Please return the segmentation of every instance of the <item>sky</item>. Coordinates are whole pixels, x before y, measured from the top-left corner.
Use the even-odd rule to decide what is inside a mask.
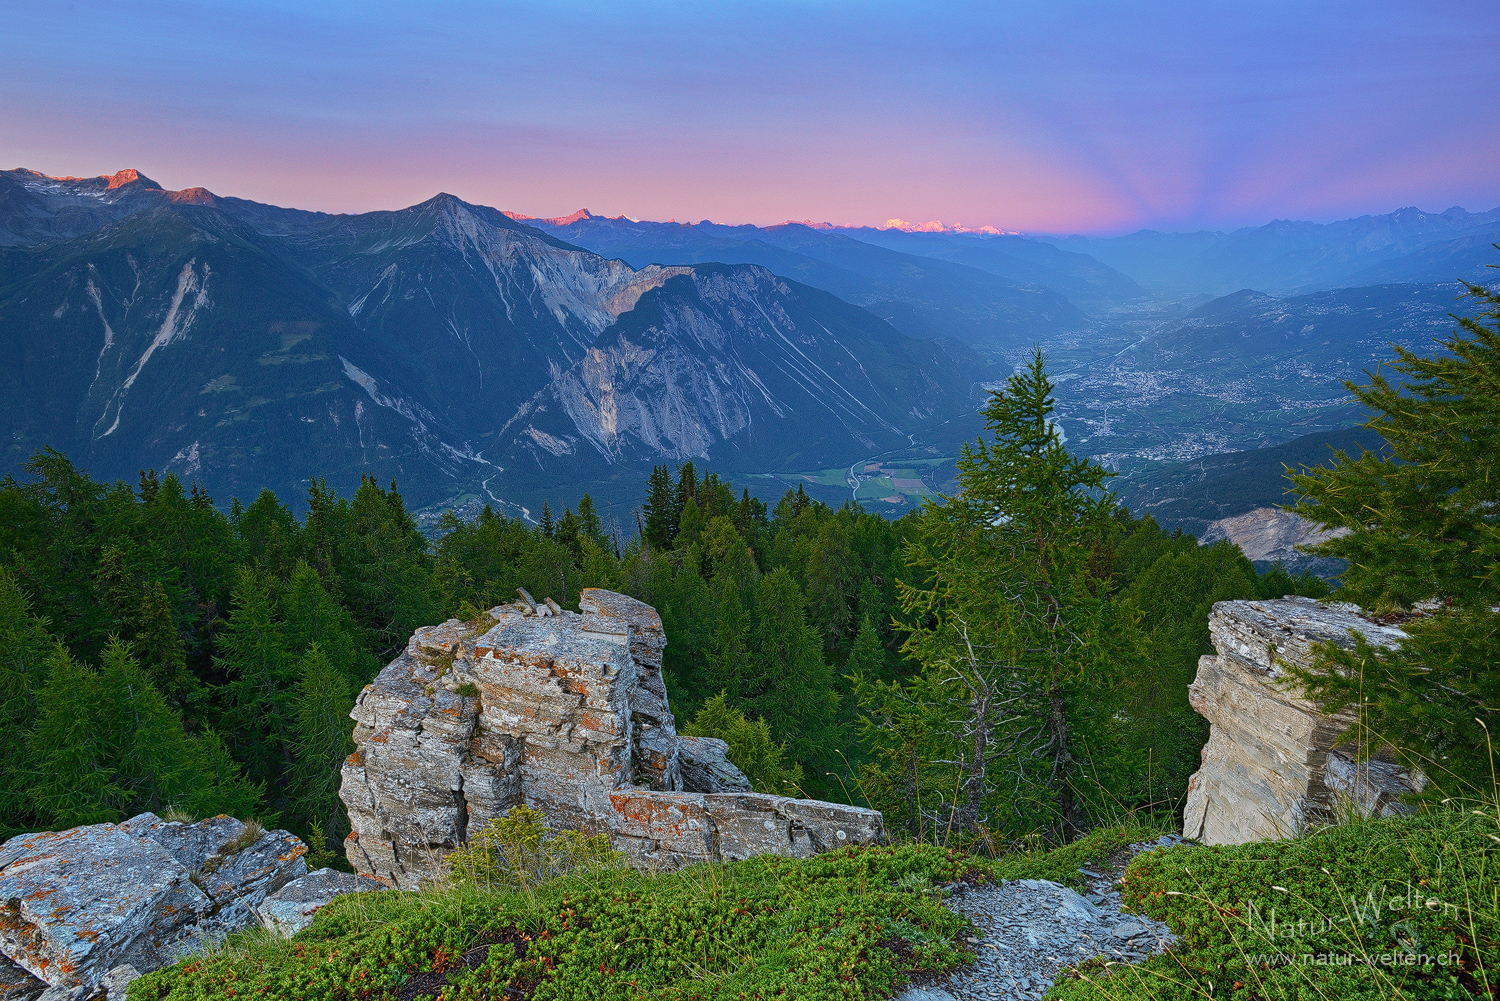
[[[93,176],[133,166],[169,188],[195,187],[300,208],[347,212],[406,206],[444,190],[474,202],[543,217],[587,209],[639,218],[767,224],[793,219],[876,226],[891,218],[1055,234],[1231,228],[1285,218],[1324,221],[1403,208],[1500,207],[1500,18],[1492,0],[1243,3],[919,2],[444,3],[402,2],[41,3],[0,0],[0,167],[24,166],[55,175]]]

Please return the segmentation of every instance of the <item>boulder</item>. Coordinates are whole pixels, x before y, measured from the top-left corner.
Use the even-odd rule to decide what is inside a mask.
[[[1381,817],[1406,810],[1399,795],[1421,789],[1426,779],[1389,761],[1358,762],[1358,748],[1338,745],[1355,718],[1351,713],[1327,714],[1287,683],[1287,664],[1310,666],[1319,642],[1352,647],[1354,633],[1379,646],[1393,646],[1405,635],[1399,629],[1370,621],[1351,606],[1290,597],[1267,601],[1230,601],[1215,603],[1209,617],[1210,633],[1216,653],[1202,657],[1188,697],[1194,709],[1210,721],[1210,737],[1202,752],[1201,767],[1191,778],[1184,813],[1184,835],[1209,844],[1230,844],[1292,836],[1313,824],[1330,820],[1342,807]]]
[[[677,737],[680,768],[684,786],[688,790],[710,793],[752,791],[750,780],[728,759],[728,744],[717,738],[684,736]]]
[[[831,804],[804,809],[796,800],[751,794],[748,783],[714,745],[678,735],[660,670],[666,639],[656,610],[634,598],[599,589],[584,589],[578,614],[530,598],[492,609],[476,622],[452,621],[416,630],[405,650],[360,693],[353,711],[356,750],[344,763],[340,793],[352,820],[345,853],[358,871],[393,886],[414,889],[440,875],[444,857],[466,841],[468,832],[521,803],[541,812],[557,827],[608,834],[618,848],[644,865],[678,865],[763,851],[799,856],[847,843],[866,843],[882,839],[878,812]]]
[[[371,878],[324,868],[307,874],[290,882],[264,899],[257,907],[257,914],[264,927],[283,938],[290,938],[311,924],[317,911],[337,897],[351,893],[381,890],[386,888],[384,884]]]
[[[53,989],[85,995],[102,985],[106,976],[121,966],[149,972],[252,922],[254,906],[269,892],[305,872],[305,845],[284,831],[262,832],[225,816],[194,824],[163,821],[152,814],[143,814],[121,824],[96,824],[63,831],[17,835],[0,847],[0,953]]]

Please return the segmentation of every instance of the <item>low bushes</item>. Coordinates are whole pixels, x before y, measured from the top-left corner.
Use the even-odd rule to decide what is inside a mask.
[[[342,897],[319,914],[314,925],[289,943],[243,932],[217,951],[148,975],[130,986],[130,1001],[203,1001],[222,998],[399,999],[579,1001],[785,998],[886,998],[918,970],[941,971],[973,958],[964,948],[965,920],[944,908],[933,885],[960,879],[1077,878],[1076,869],[1145,834],[1133,829],[1098,832],[1057,852],[1026,853],[987,861],[935,846],[855,847],[801,861],[772,856],[657,875],[615,866],[600,858],[523,892],[506,888],[509,850],[499,843],[481,848],[470,877],[422,894],[391,891]],[[529,842],[529,826],[519,820],[497,840]],[[549,854],[545,836],[524,859]]]
[[[1187,847],[1152,852],[1133,861],[1125,876],[1125,905],[1168,923],[1183,941],[1172,953],[1136,967],[1084,966],[1077,979],[1058,985],[1049,997],[1069,1001],[1174,1001],[1201,998],[1264,1001],[1496,997],[1500,952],[1500,817],[1453,808],[1394,820],[1356,821],[1317,830],[1295,839],[1233,846]]]

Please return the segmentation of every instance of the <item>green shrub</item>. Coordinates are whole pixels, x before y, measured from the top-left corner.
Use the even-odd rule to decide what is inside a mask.
[[[716,738],[727,742],[727,758],[746,775],[756,792],[798,796],[803,773],[800,764],[785,762],[786,743],[775,744],[767,723],[761,718],[749,719],[743,711],[728,704],[726,694],[721,692],[705,703],[691,722],[683,727],[683,733],[690,736]]]
[[[1500,945],[1499,819],[1493,814],[1452,809],[1391,820],[1355,820],[1284,841],[1154,851],[1134,860],[1125,877],[1125,906],[1166,922],[1183,940],[1171,953],[1139,965],[1086,971],[1048,996],[1069,1001],[1208,998],[1265,1001],[1492,997],[1496,992]]]
[[[511,808],[503,817],[493,818],[460,849],[448,855],[446,859],[454,880],[495,889],[519,891],[528,895],[541,884],[565,875],[602,872],[619,866],[623,856],[612,849],[607,834],[586,836],[574,830],[551,831],[541,813],[523,805]]]
[[[314,926],[287,943],[257,933],[239,933],[214,952],[147,975],[130,986],[130,1001],[196,1001],[233,997],[330,999],[433,998],[456,1001],[526,996],[533,1001],[610,1001],[716,999],[859,999],[888,997],[919,971],[944,971],[973,957],[965,948],[966,920],[944,907],[935,886],[958,879],[1077,877],[1075,869],[1144,834],[1139,828],[1096,833],[1056,852],[1031,852],[988,861],[932,845],[855,847],[803,860],[768,856],[656,875],[618,866],[578,871],[533,886],[531,895],[500,889],[507,876],[461,879],[426,893],[391,891],[343,896],[318,913]],[[479,875],[504,871],[504,845],[542,855],[553,836],[524,813],[503,817],[490,844],[490,862],[471,841],[469,866]]]

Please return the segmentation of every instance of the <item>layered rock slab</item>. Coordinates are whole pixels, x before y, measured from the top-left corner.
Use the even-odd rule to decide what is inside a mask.
[[[417,630],[405,650],[358,697],[354,711],[356,751],[344,762],[341,792],[352,822],[345,853],[357,870],[395,886],[415,889],[441,873],[443,857],[490,819],[521,803],[542,812],[555,827],[609,834],[617,847],[645,865],[673,866],[766,852],[802,856],[848,843],[869,843],[883,837],[878,813],[858,808],[754,794],[744,776],[712,745],[677,735],[660,669],[665,638],[656,610],[634,598],[600,589],[584,589],[578,614],[530,599],[493,609],[475,624],[455,620]]]
[[[221,816],[196,824],[166,822],[148,812],[121,824],[90,825],[59,832],[21,834],[0,845],[0,954],[51,987],[90,992],[114,969],[127,965],[143,971],[155,969],[255,921],[253,909],[269,893],[306,872],[304,844],[284,831],[248,832],[242,822]]]
[[[1184,835],[1208,844],[1231,844],[1292,836],[1313,824],[1330,820],[1341,803],[1376,817],[1405,811],[1400,796],[1421,789],[1425,779],[1389,761],[1358,761],[1358,748],[1340,745],[1340,738],[1356,720],[1352,712],[1326,713],[1286,682],[1288,664],[1311,667],[1316,645],[1326,643],[1352,649],[1355,634],[1378,646],[1393,646],[1405,636],[1399,629],[1373,622],[1348,605],[1326,605],[1307,598],[1290,597],[1266,601],[1227,601],[1214,604],[1208,624],[1216,653],[1200,658],[1197,675],[1189,691],[1190,704],[1211,723],[1210,738],[1203,750],[1200,769],[1190,778],[1184,817]]]

